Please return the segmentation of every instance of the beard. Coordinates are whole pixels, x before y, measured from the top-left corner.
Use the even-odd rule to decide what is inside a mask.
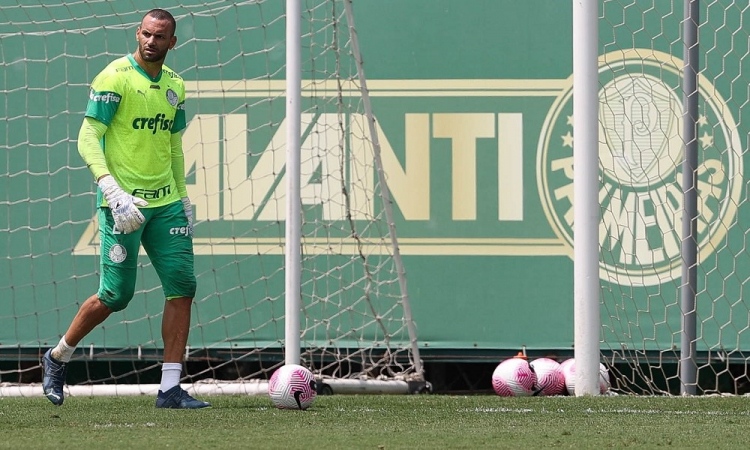
[[[143,45],[139,45],[138,50],[142,59],[147,62],[158,62],[163,61],[168,51],[169,50],[160,51],[157,49],[150,49],[150,53],[146,52],[147,48]]]

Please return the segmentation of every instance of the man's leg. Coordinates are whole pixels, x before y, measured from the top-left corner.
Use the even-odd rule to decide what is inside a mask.
[[[81,306],[64,336],[56,346],[45,353],[42,361],[44,374],[43,379],[43,388],[45,396],[55,405],[61,405],[64,400],[63,387],[67,370],[66,365],[70,360],[77,345],[91,330],[100,324],[111,314],[112,310],[101,302],[96,294],[88,298]]]
[[[185,353],[185,347],[190,326],[190,308],[193,298],[181,297],[168,300],[164,303],[164,316],[161,323],[161,333],[164,344],[164,363],[161,370],[161,384],[158,390],[166,392],[179,384],[182,373],[182,360]]]
[[[164,363],[177,363],[182,364],[189,331],[191,314],[192,298],[183,297],[166,300],[162,322],[162,335],[164,343]]]
[[[179,382],[182,371],[182,365],[189,331],[192,302],[192,297],[179,297],[166,300],[162,322],[162,336],[164,344],[164,361],[162,369],[162,378],[156,404],[156,408],[196,409],[210,406],[209,403],[195,399],[179,386]]]
[[[164,343],[164,364],[162,365],[161,382],[156,400],[156,408],[194,409],[207,407],[212,405],[192,397],[180,387],[180,378],[182,374],[182,362],[185,355],[185,347],[190,329],[190,311],[194,300],[189,297],[179,297],[167,300],[164,306],[164,316],[161,323],[161,332]]]
[[[83,303],[70,325],[67,331],[63,337],[69,346],[76,347],[80,341],[96,327],[102,323],[113,311],[99,299],[98,295],[94,294]],[[52,355],[57,358],[55,350],[53,348]],[[68,356],[65,362],[69,361],[70,356]]]
[[[99,291],[84,301],[65,334],[54,348],[48,350],[42,358],[43,374],[43,390],[48,399],[55,405],[61,405],[64,400],[63,386],[65,381],[66,367],[80,341],[107,318],[112,312],[124,309],[134,295],[138,253],[140,242],[141,230],[127,235],[116,233],[114,229],[114,221],[108,208],[100,208],[98,212],[99,232],[102,244],[101,270]]]
[[[164,344],[164,359],[160,389],[157,396],[156,408],[194,409],[206,407],[210,405],[192,397],[179,386],[184,355],[190,327],[192,301],[196,291],[196,281],[194,273],[194,257],[192,243],[192,236],[188,231],[188,222],[181,200],[165,206],[155,208],[149,227],[142,236],[142,243],[161,281],[166,300],[162,322],[162,336]]]
[[[160,389],[162,392],[166,392],[178,385],[181,377],[183,358],[189,330],[192,299],[187,297],[181,297],[165,301],[164,313],[162,321],[162,334],[164,345],[164,356]]]

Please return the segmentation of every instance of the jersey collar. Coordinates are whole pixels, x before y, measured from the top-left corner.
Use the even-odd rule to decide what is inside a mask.
[[[162,76],[162,72],[160,71],[156,78],[152,78],[150,75],[145,72],[143,68],[140,67],[134,58],[132,54],[128,54],[127,56],[130,62],[135,69],[140,73],[151,81],[154,82],[158,82]]]

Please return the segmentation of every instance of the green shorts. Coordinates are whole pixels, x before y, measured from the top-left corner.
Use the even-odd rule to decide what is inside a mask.
[[[194,298],[196,290],[196,279],[194,273],[194,257],[192,239],[188,227],[188,222],[181,200],[159,207],[141,209],[145,219],[141,227],[135,233],[123,234],[115,231],[113,218],[109,208],[103,207],[98,209],[99,228],[101,243],[101,265],[100,285],[97,295],[102,302],[115,312],[125,308],[134,295],[139,251],[142,244],[161,282],[164,294],[167,299],[182,297]]]

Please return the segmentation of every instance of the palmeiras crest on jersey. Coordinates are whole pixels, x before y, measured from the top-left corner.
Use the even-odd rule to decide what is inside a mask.
[[[179,102],[179,97],[177,93],[171,89],[166,90],[166,98],[170,105],[174,107],[175,105],[176,107]]]
[[[646,286],[661,284],[681,277],[682,208],[683,114],[681,78],[682,61],[670,55],[649,49],[614,52],[600,57],[599,83],[599,220],[600,278],[621,285]],[[697,173],[698,203],[697,235],[699,263],[719,247],[735,218],[743,187],[743,165],[737,128],[728,105],[708,79],[701,76],[699,80],[699,115],[697,127],[698,162]],[[573,104],[571,75],[570,87],[559,96],[550,109],[540,136],[537,158],[538,186],[546,216],[558,236],[572,247],[574,227],[573,162]]]

